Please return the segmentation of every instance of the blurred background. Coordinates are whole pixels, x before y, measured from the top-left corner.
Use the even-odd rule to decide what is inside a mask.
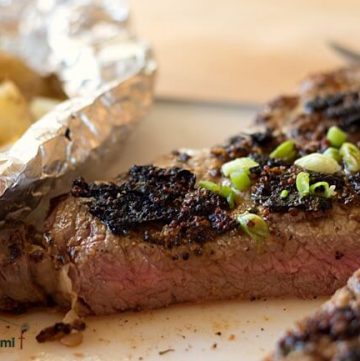
[[[257,103],[265,101],[280,93],[293,91],[300,80],[310,72],[327,70],[344,64],[343,60],[329,47],[329,42],[336,42],[360,50],[360,27],[359,22],[360,2],[355,0],[224,0],[220,1],[216,0],[130,0],[133,26],[140,36],[153,44],[159,64],[159,72],[157,88],[157,96],[163,98],[225,102]]]

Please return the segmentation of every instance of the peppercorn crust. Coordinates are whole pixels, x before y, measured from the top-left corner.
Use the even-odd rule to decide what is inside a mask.
[[[276,350],[272,356],[265,361],[307,360],[305,361],[354,361],[359,360],[360,356],[360,276],[360,271],[357,271],[348,281],[347,286],[337,291],[330,301],[326,302],[313,316],[309,317],[298,323],[294,329],[285,333],[285,335],[277,342]]]

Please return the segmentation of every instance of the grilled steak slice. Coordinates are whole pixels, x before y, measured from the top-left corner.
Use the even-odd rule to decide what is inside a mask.
[[[124,176],[112,183],[89,184],[82,180],[75,181],[72,194],[59,199],[48,219],[46,227],[53,257],[58,260],[59,267],[63,264],[70,265],[69,274],[81,313],[105,314],[131,309],[156,308],[179,302],[198,302],[217,299],[267,297],[293,295],[305,298],[331,294],[345,283],[348,278],[360,265],[360,236],[358,196],[350,180],[345,174],[329,175],[310,173],[313,181],[324,180],[336,186],[337,195],[330,199],[315,195],[300,197],[295,185],[296,174],[301,171],[291,164],[268,158],[268,152],[284,138],[268,132],[235,138],[227,145],[210,150],[179,152],[165,158],[153,166],[135,166]],[[205,179],[220,183],[219,167],[227,160],[238,156],[250,156],[261,164],[251,170],[252,186],[250,191],[242,194],[236,208],[230,209],[224,198],[212,192],[198,187],[198,181]],[[270,235],[264,240],[254,240],[242,231],[235,220],[237,215],[246,211],[256,213],[266,219],[270,229]],[[279,195],[285,185],[290,195],[284,200]]]
[[[314,315],[309,317],[298,323],[294,329],[286,333],[278,343],[274,354],[265,360],[270,361],[290,360],[313,361],[355,361],[360,359],[360,271],[357,271],[349,280],[346,286],[336,292],[334,296],[327,302]]]

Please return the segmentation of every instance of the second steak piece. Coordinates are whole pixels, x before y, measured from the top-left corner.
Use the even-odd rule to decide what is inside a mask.
[[[349,280],[345,287],[337,291],[333,297],[327,302],[313,315],[298,323],[294,329],[287,332],[279,342],[273,355],[266,359],[266,361],[354,361],[360,360],[360,271],[357,271]]]

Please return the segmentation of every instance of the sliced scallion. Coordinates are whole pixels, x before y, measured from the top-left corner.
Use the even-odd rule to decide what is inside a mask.
[[[242,230],[249,236],[257,241],[263,240],[265,238],[269,235],[269,229],[267,224],[264,219],[259,216],[255,214],[249,213],[245,213],[238,216],[237,220],[239,223]]]
[[[270,155],[270,158],[281,159],[285,161],[289,161],[293,160],[296,156],[297,152],[296,153],[295,142],[292,140],[287,140],[282,143],[273,150]]]
[[[236,201],[236,197],[237,197],[236,193],[230,186],[226,185],[219,185],[213,182],[204,180],[199,182],[199,186],[202,188],[206,189],[219,195],[225,198],[226,198],[227,201],[231,209],[235,207]]]
[[[346,140],[347,138],[347,134],[341,130],[341,129],[336,126],[331,126],[333,127],[330,127],[327,133],[327,138],[330,143],[333,147],[339,148]]]
[[[230,175],[230,180],[237,190],[241,191],[245,191],[249,189],[251,185],[251,181],[247,171],[245,170],[239,170],[241,171],[232,172]]]
[[[224,164],[223,164],[221,169],[224,176],[228,177],[231,173],[236,172],[243,170],[248,170],[255,167],[260,166],[257,162],[252,159],[248,157],[244,157],[242,158],[238,158]]]
[[[335,186],[329,186],[328,182],[324,181],[320,181],[310,186],[310,193],[316,195],[326,198],[329,198],[335,195]]]
[[[306,170],[322,173],[328,174],[332,174],[337,172],[341,170],[341,168],[337,161],[330,157],[326,155],[318,153],[312,153],[296,160],[294,164]]]
[[[232,192],[230,192],[226,198],[229,206],[231,210],[232,209],[235,207],[236,203],[236,194],[233,190]]]
[[[285,189],[283,190],[282,190],[280,194],[280,198],[284,199],[288,197],[289,193],[289,191]]]
[[[220,187],[219,185],[215,183],[210,181],[202,180],[203,181],[199,181],[199,186],[215,193],[219,193],[220,191]]]
[[[221,185],[220,188],[219,194],[225,198],[226,198],[230,208],[232,208],[231,209],[235,207],[236,195],[235,191],[229,186],[227,185]]]
[[[334,159],[337,163],[340,163],[342,158],[341,157],[339,150],[333,147],[330,147],[326,149],[323,154],[329,157]]]
[[[346,169],[351,172],[356,172],[360,170],[360,152],[359,148],[355,145],[351,143],[345,143],[341,146],[340,151],[340,155],[342,156]]]
[[[296,187],[300,195],[300,197],[304,197],[308,195],[310,192],[310,178],[309,173],[303,172],[301,172],[297,175],[296,180]]]

